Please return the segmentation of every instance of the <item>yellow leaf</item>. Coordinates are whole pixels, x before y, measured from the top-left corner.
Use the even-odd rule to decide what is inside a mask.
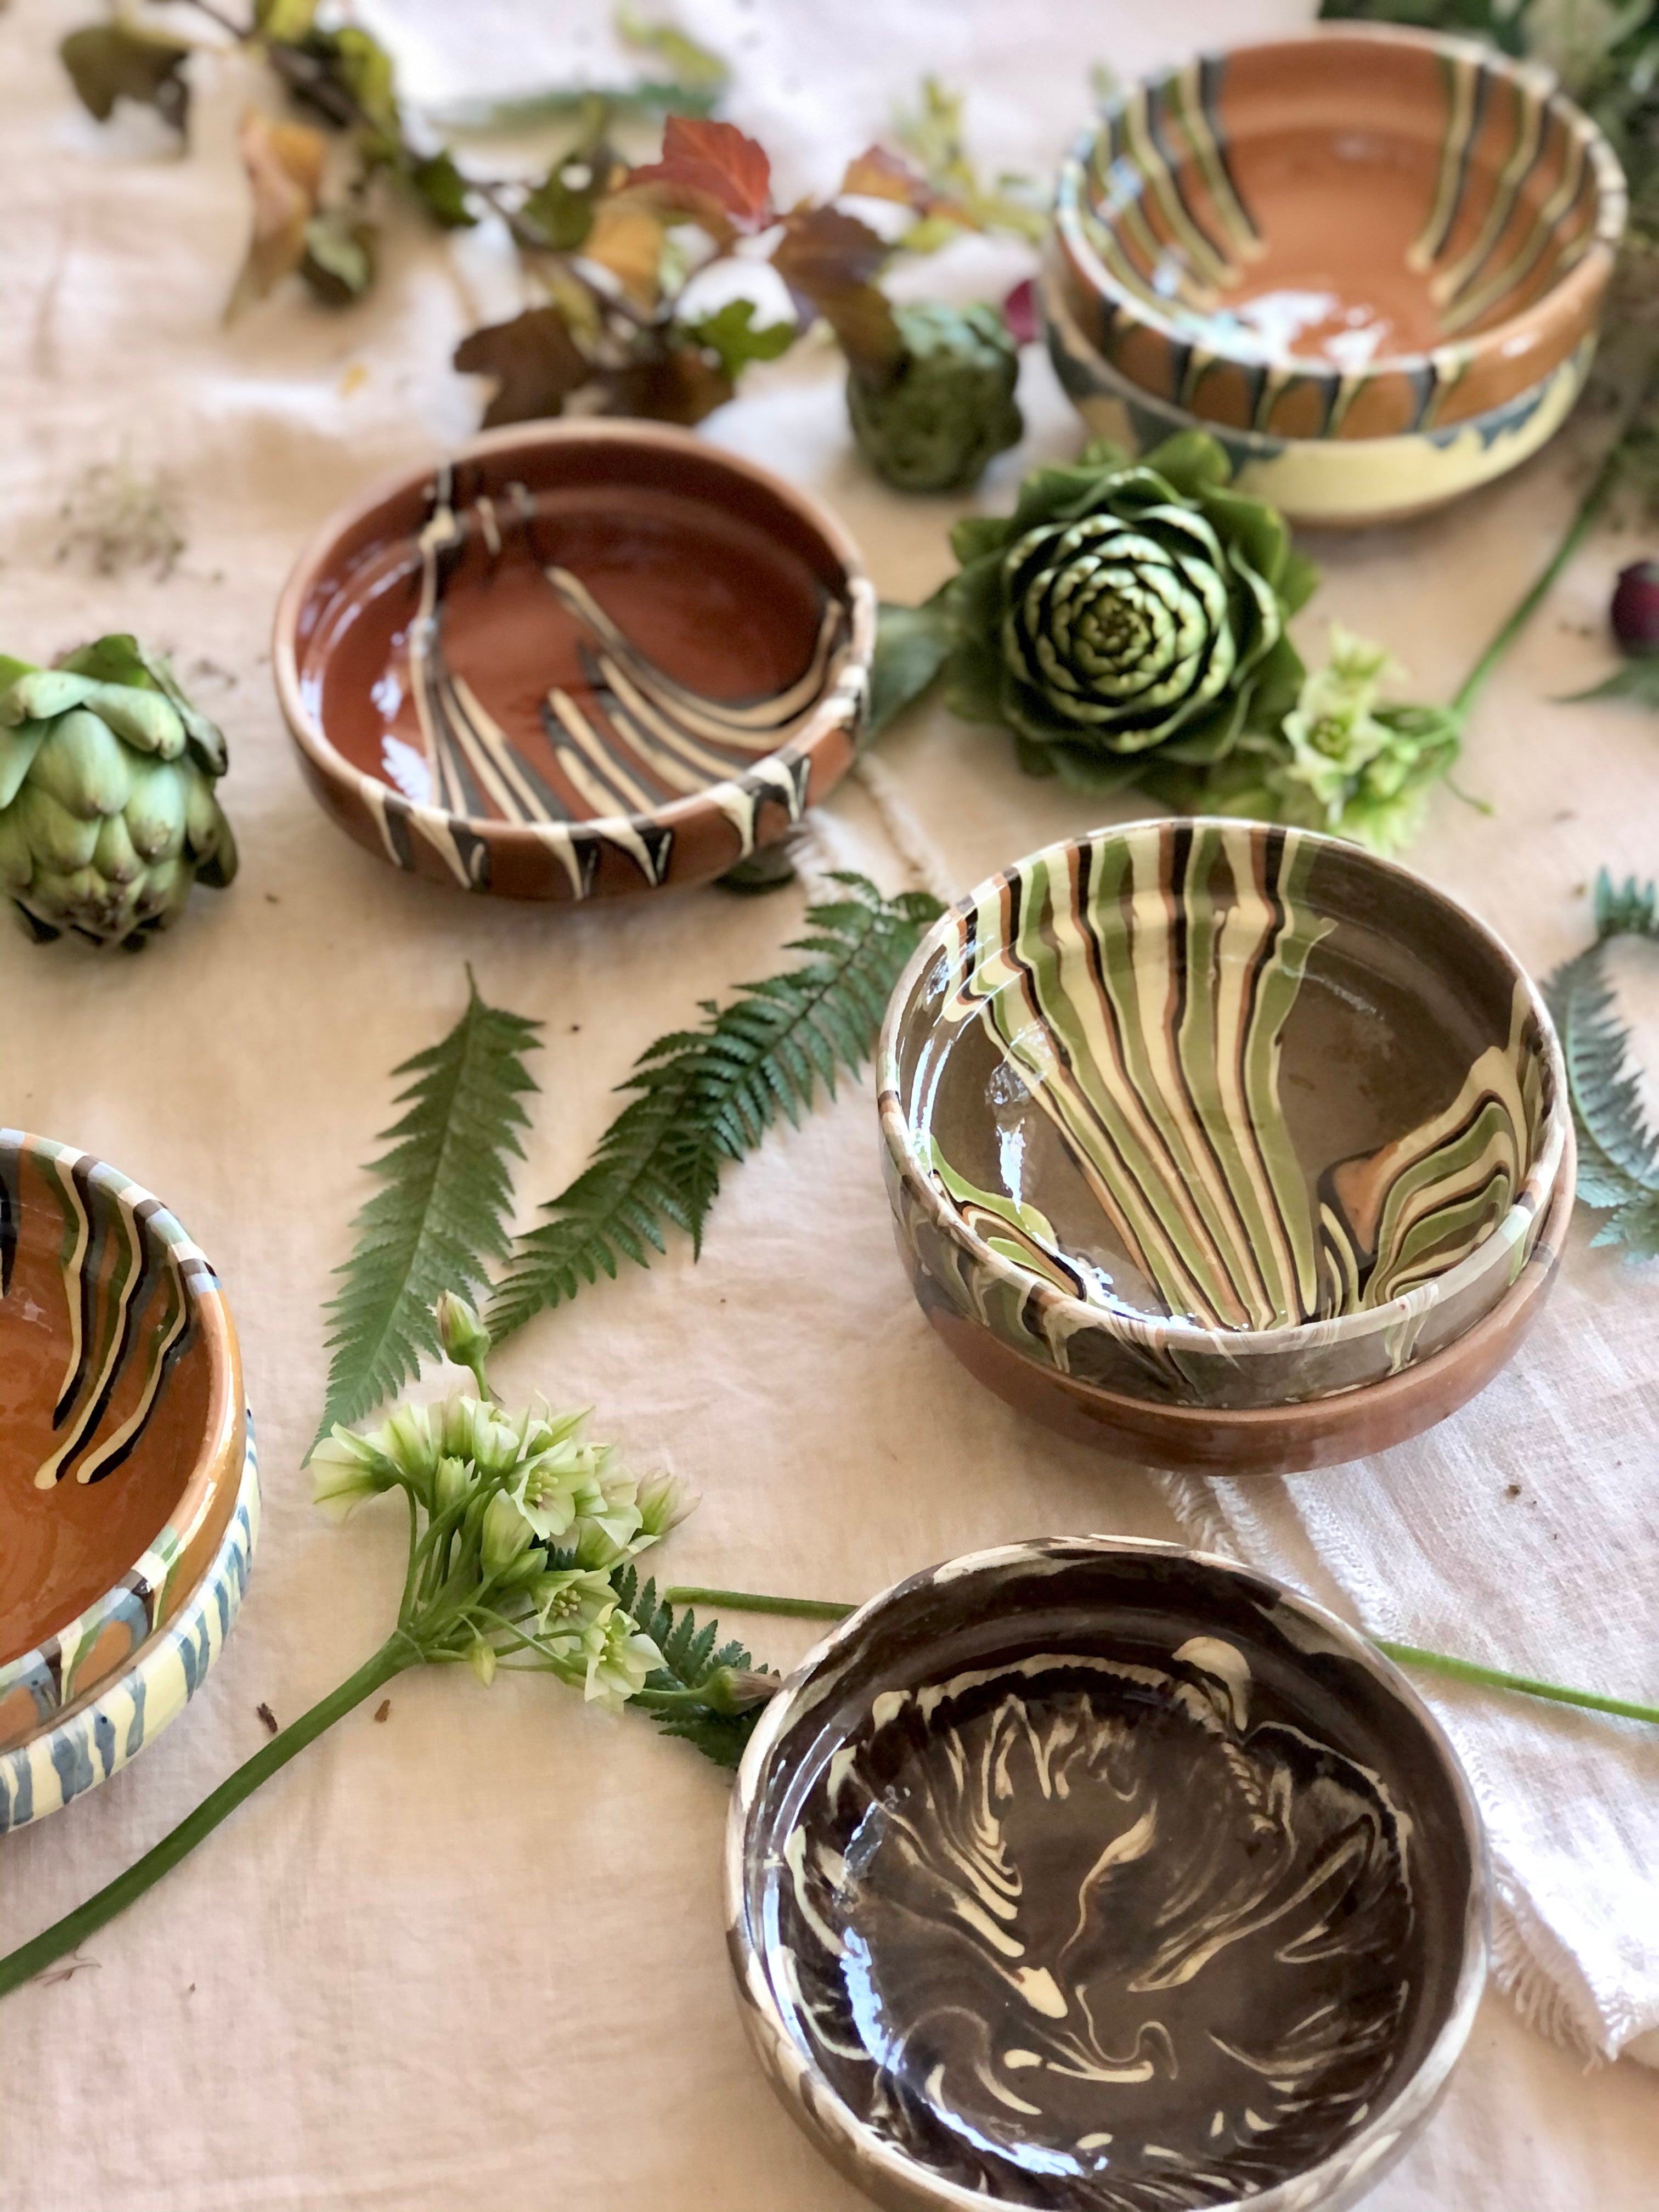
[[[647,208],[608,202],[600,204],[592,227],[581,246],[581,258],[606,268],[618,279],[626,295],[641,308],[650,309],[656,304],[665,228],[659,218]]]
[[[297,123],[274,120],[253,107],[244,112],[239,131],[239,145],[251,187],[252,222],[247,254],[224,313],[229,323],[252,302],[266,297],[282,278],[297,268],[305,252],[307,226],[316,211],[320,194],[326,144],[320,132]]]

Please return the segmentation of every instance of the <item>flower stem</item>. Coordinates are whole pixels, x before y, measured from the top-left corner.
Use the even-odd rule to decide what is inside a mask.
[[[400,1630],[362,1667],[238,1768],[176,1828],[112,1882],[51,1927],[0,1960],[0,1998],[7,1995],[70,1953],[144,1893],[290,1759],[422,1655],[411,1640]]]
[[[1529,622],[1595,525],[1625,471],[1627,433],[1644,402],[1640,401],[1608,450],[1565,534],[1542,570],[1490,640],[1450,702],[1450,711],[1464,723],[1493,672]]]
[[[1373,1646],[1397,1662],[1435,1671],[1459,1680],[1659,1725],[1659,1706],[1643,1705],[1548,1683],[1407,1644],[1371,1637]],[[846,1618],[856,1609],[854,1606],[823,1601],[775,1596],[709,1588],[675,1588],[663,1593],[668,1602],[702,1602],[724,1611],[752,1611],[783,1616],[835,1620]]]

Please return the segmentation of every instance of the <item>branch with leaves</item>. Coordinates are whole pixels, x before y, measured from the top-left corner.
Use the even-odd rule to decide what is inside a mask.
[[[555,1415],[541,1400],[514,1418],[501,1413],[482,1376],[482,1330],[470,1306],[452,1294],[441,1300],[428,1330],[479,1377],[479,1395],[456,1395],[436,1407],[402,1406],[379,1431],[358,1435],[340,1425],[314,1455],[315,1503],[336,1519],[376,1497],[401,1492],[408,1516],[407,1569],[394,1626],[379,1650],[335,1689],[239,1768],[167,1837],[88,1901],[0,1961],[0,1997],[67,1956],[148,1890],[300,1752],[413,1666],[467,1664],[486,1687],[502,1671],[537,1671],[615,1710],[635,1705],[724,1769],[736,1766],[760,1708],[777,1687],[777,1676],[757,1669],[744,1647],[658,1598],[653,1582],[641,1585],[635,1562],[696,1504],[669,1477],[641,1483],[622,1473],[613,1449],[584,1437],[585,1412]]]
[[[1577,1195],[1588,1206],[1611,1211],[1592,1243],[1622,1245],[1628,1261],[1659,1258],[1659,1139],[1644,1112],[1641,1075],[1634,1064],[1630,1034],[1619,1021],[1605,959],[1607,947],[1620,937],[1659,941],[1655,886],[1630,878],[1618,887],[1604,868],[1598,876],[1595,896],[1595,940],[1590,947],[1556,971],[1545,989],[1561,1040],[1578,1147]]]

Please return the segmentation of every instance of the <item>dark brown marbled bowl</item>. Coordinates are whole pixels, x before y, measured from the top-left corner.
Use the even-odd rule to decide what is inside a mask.
[[[684,431],[650,424],[583,422],[510,427],[479,436],[447,462],[382,483],[331,519],[298,562],[278,604],[273,656],[278,696],[308,780],[328,812],[361,843],[407,871],[471,890],[564,902],[708,882],[786,833],[851,765],[861,726],[876,616],[873,593],[854,544],[828,511],[775,477]]]
[[[893,2212],[1019,2205],[1054,2212],[1170,2212],[1179,2206],[1326,2212],[1356,2203],[1425,2125],[1468,2036],[1486,1973],[1489,1876],[1480,1823],[1466,1780],[1440,1729],[1400,1673],[1337,1618],[1268,1577],[1173,1545],[1089,1536],[1016,1545],[950,1561],[873,1599],[809,1655],[768,1708],[744,1758],[728,1825],[725,1883],[730,1952],[750,2042],[793,2118],[855,2184]]]

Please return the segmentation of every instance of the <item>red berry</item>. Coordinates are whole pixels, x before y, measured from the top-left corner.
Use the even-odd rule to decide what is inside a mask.
[[[1624,653],[1636,655],[1659,653],[1659,561],[1649,559],[1630,565],[1620,572],[1612,598],[1610,611],[1612,626],[1617,641]]]

